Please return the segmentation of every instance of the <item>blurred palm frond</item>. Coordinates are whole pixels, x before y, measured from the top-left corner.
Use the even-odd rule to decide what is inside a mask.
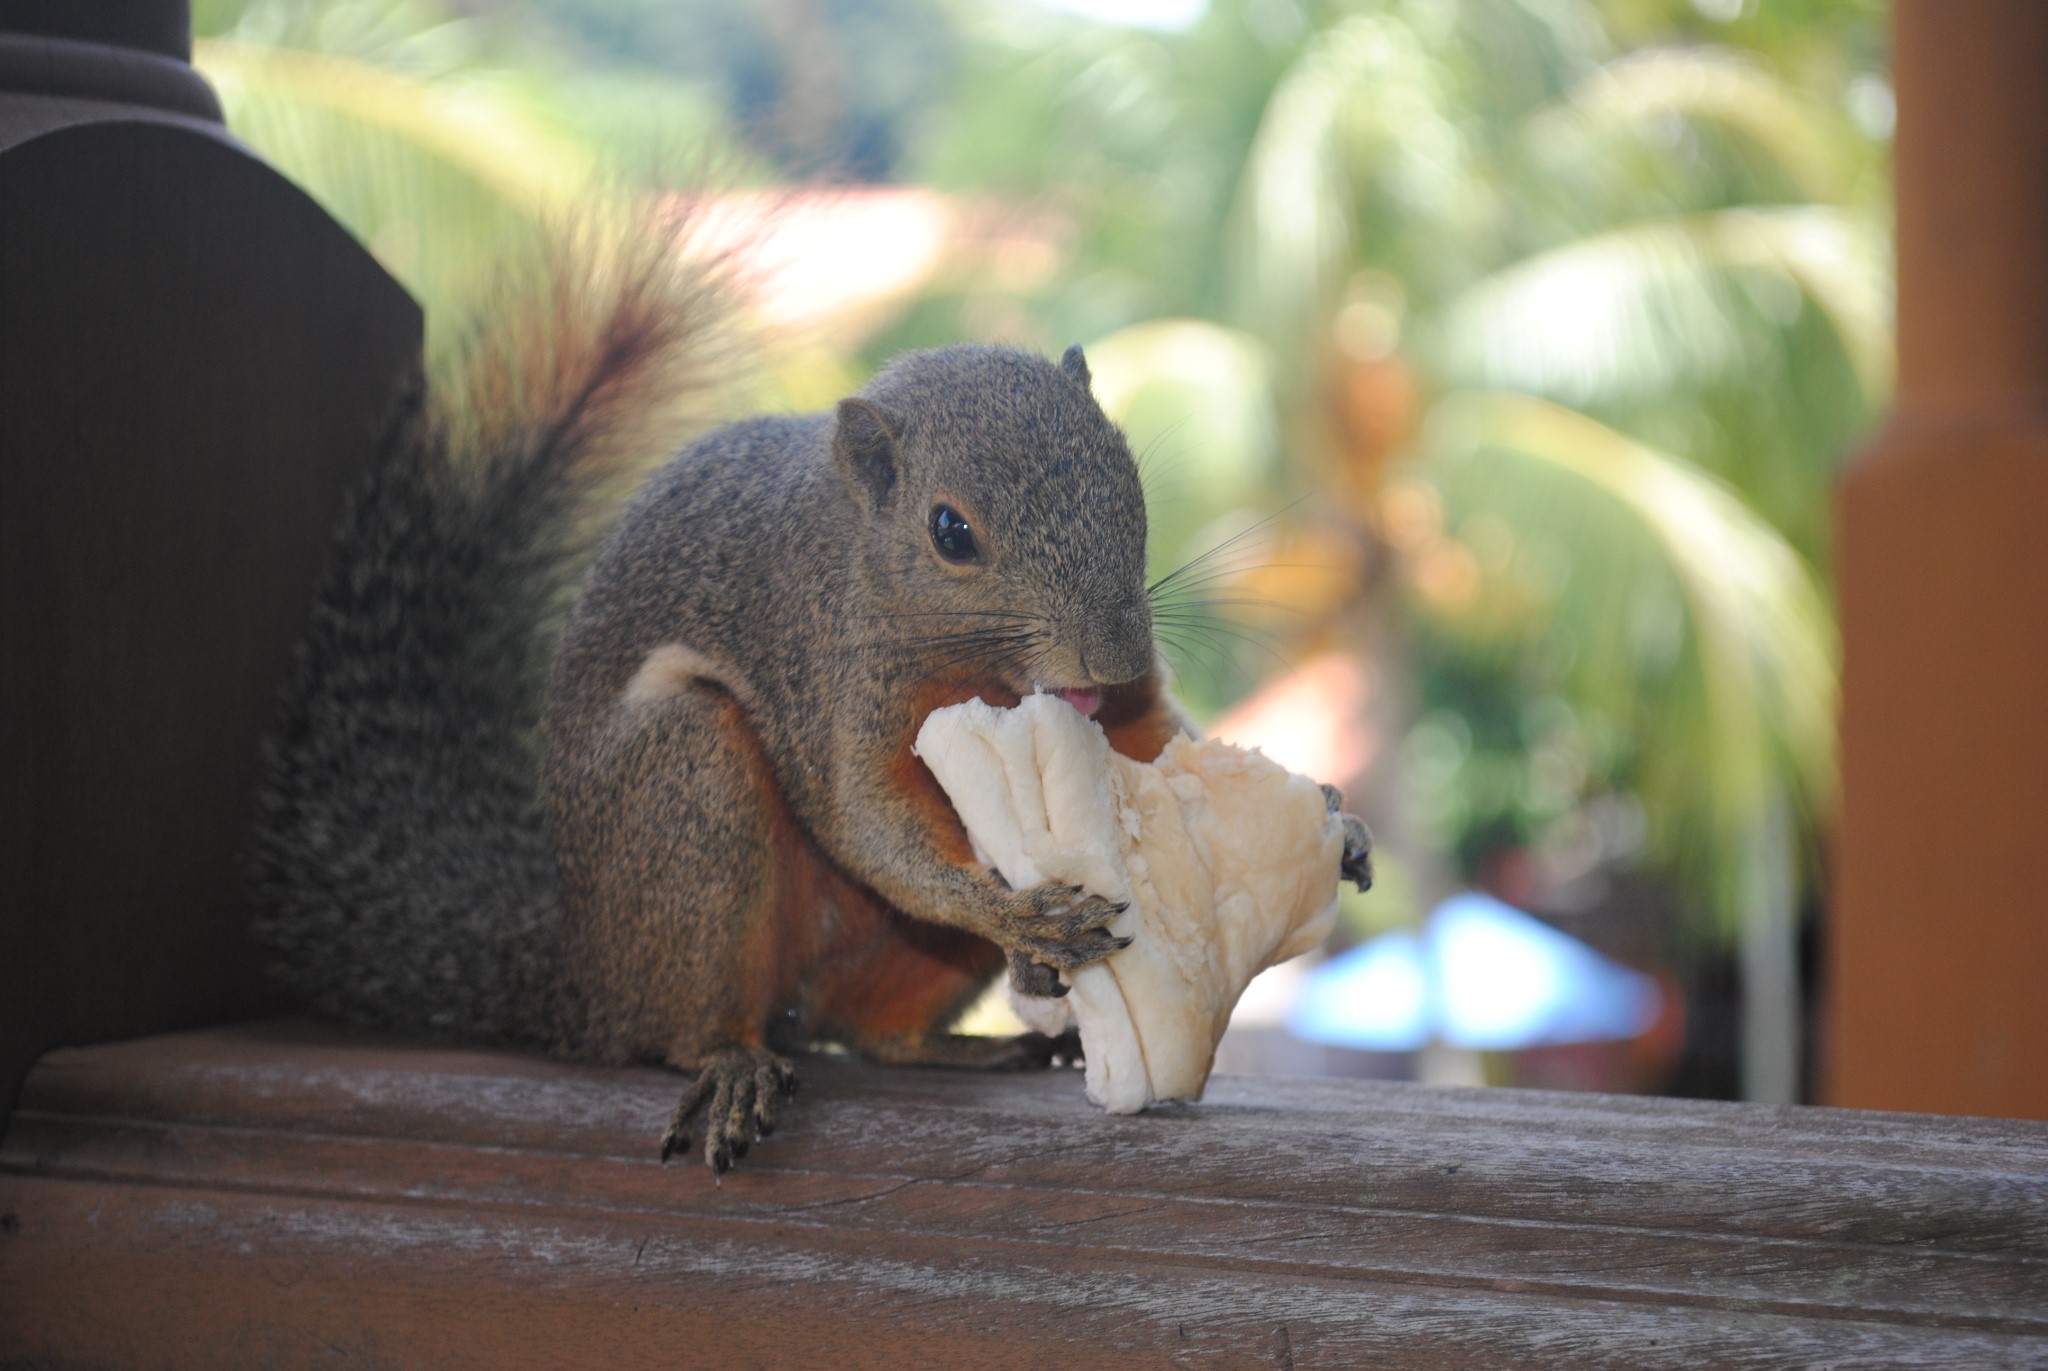
[[[1483,278],[1452,301],[1434,328],[1432,357],[1443,376],[1459,384],[1529,390],[1575,406],[1632,403],[1775,370],[1783,334],[1807,302],[1820,309],[1854,368],[1862,408],[1888,392],[1891,367],[1889,284],[1880,264],[1887,244],[1877,226],[1852,212],[1823,204],[1740,209],[1631,223],[1578,238]]]
[[[421,300],[431,324],[461,315],[498,263],[507,259],[545,216],[588,195],[595,161],[589,147],[553,128],[516,94],[484,77],[426,80],[348,57],[227,40],[197,43],[194,60],[220,93],[231,129],[307,190],[359,238]]]
[[[1839,203],[1848,197],[1841,145],[1810,105],[1754,59],[1718,47],[1647,49],[1610,62],[1525,119],[1517,134],[1529,185],[1550,190],[1549,201],[1560,208],[1575,206],[1582,223],[1611,222],[1633,214],[1713,206],[1709,198],[1754,203]]]
[[[1260,335],[1295,350],[1317,332],[1351,268],[1361,232],[1357,185],[1362,172],[1386,193],[1398,217],[1436,225],[1440,241],[1454,254],[1471,209],[1463,204],[1480,185],[1448,73],[1413,28],[1386,13],[1352,14],[1313,36],[1272,90],[1246,158],[1233,211],[1241,285],[1239,311]]]
[[[1563,558],[1549,574],[1550,597],[1502,620],[1510,633],[1546,643],[1578,697],[1640,739],[1632,782],[1654,820],[1665,857],[1697,879],[1724,927],[1732,928],[1744,837],[1782,785],[1811,823],[1824,820],[1833,803],[1837,642],[1830,609],[1795,550],[1730,488],[1690,465],[1558,404],[1523,394],[1463,392],[1440,401],[1423,436],[1424,471],[1443,491],[1448,525],[1470,527],[1475,516],[1498,522],[1517,548]]]
[[[1624,224],[1527,257],[1476,282],[1418,328],[1417,349],[1447,386],[1525,391],[1577,409],[1682,455],[1733,483],[1818,567],[1828,563],[1826,494],[1835,465],[1888,395],[1893,362],[1887,237],[1868,216],[1833,205],[1726,209]]]

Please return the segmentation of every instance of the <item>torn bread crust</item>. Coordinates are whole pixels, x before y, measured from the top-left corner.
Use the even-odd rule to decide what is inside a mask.
[[[918,735],[916,750],[951,798],[979,854],[1016,888],[1056,878],[1112,899],[1132,901],[1115,930],[1134,935],[1131,947],[1069,975],[1070,995],[1056,1001],[1019,1000],[1019,1011],[1042,1032],[1078,1027],[1085,1043],[1089,1098],[1113,1112],[1134,1113],[1153,1101],[1199,1098],[1231,1010],[1254,974],[1320,943],[1334,922],[1342,833],[1318,786],[1253,751],[1177,737],[1154,764],[1139,763],[1111,751],[1099,726],[1053,696],[1032,696],[1008,711],[974,701],[933,712]]]

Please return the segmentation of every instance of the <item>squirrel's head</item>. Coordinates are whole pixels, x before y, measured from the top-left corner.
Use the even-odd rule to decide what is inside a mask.
[[[838,409],[833,450],[856,507],[871,527],[861,572],[886,619],[877,636],[930,663],[973,663],[1022,694],[1059,689],[1080,704],[1094,688],[1136,680],[1153,666],[1152,619],[1145,581],[1146,514],[1139,474],[1124,437],[1093,399],[1081,348],[1070,348],[1059,363],[996,346],[957,346],[904,356]]]

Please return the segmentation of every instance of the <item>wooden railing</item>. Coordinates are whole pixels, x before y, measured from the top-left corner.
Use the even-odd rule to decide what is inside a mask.
[[[511,1054],[411,1046],[288,1022],[51,1053],[31,1075],[0,1155],[0,1355],[39,1367],[540,1366],[2022,1366],[2048,1366],[2048,1126],[2018,1122],[1385,1084],[1217,1078],[1203,1104],[1117,1119],[1089,1107],[1073,1071],[1018,1077],[870,1069],[841,1058],[812,1058],[782,1128],[719,1184],[701,1164],[657,1163],[655,1140],[681,1079],[662,1070],[591,1070]]]

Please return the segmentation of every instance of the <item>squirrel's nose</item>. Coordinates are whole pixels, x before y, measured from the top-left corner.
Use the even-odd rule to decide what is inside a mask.
[[[1080,657],[1084,670],[1092,682],[1105,685],[1119,684],[1142,677],[1153,666],[1152,622],[1149,605],[1141,600],[1104,619],[1096,633],[1089,635]]]

